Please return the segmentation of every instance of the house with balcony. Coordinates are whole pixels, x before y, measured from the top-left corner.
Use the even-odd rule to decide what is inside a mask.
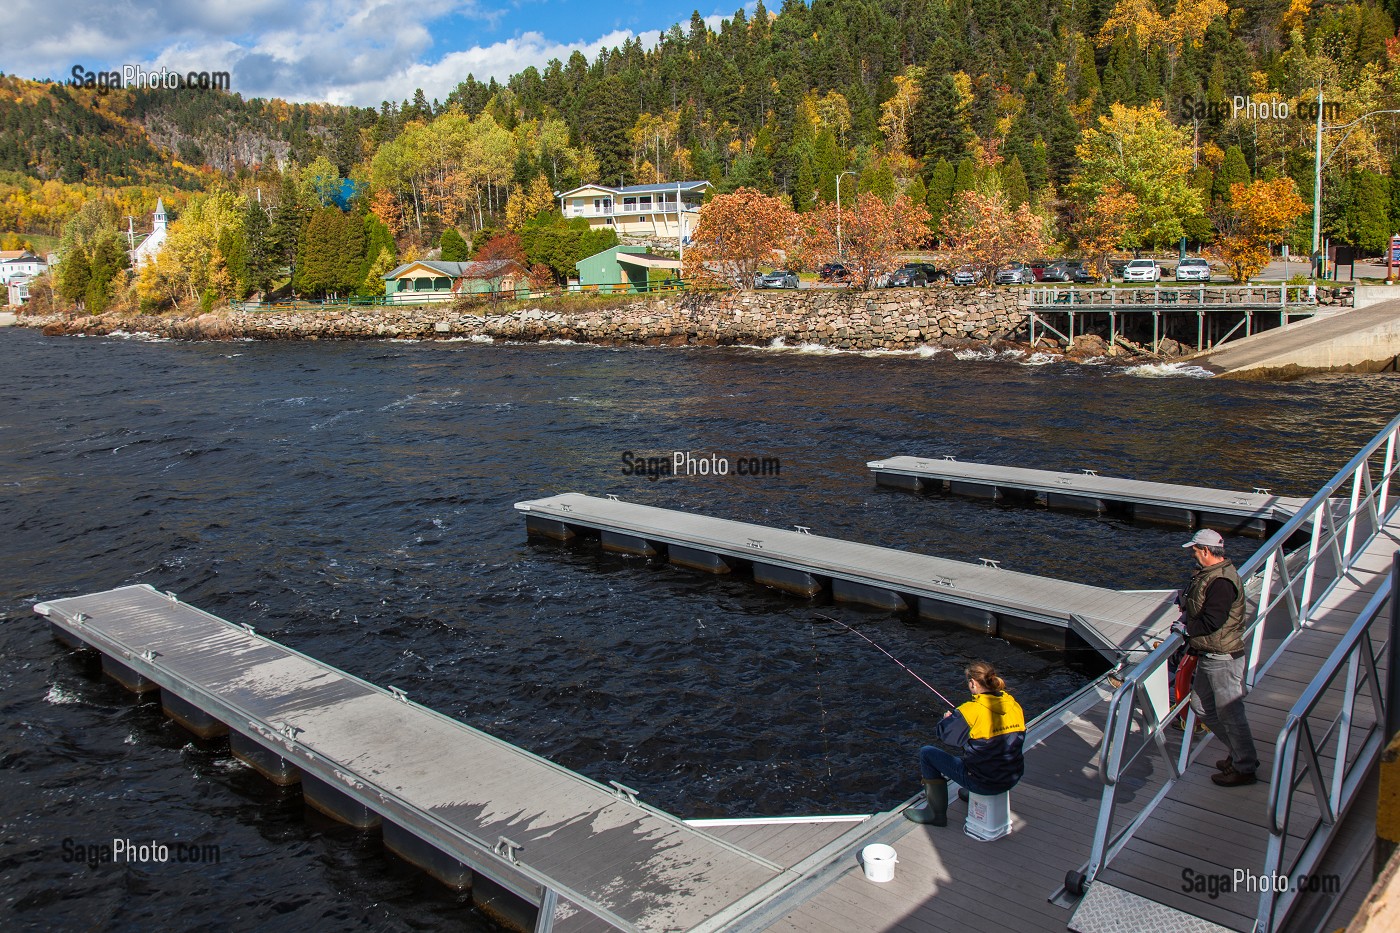
[[[711,184],[707,181],[683,181],[654,184],[612,187],[596,184],[589,184],[560,194],[561,212],[565,218],[584,217],[594,229],[611,228],[622,238],[688,241],[697,221],[700,207]]]
[[[0,251],[0,284],[8,284],[20,278],[30,279],[44,272],[48,267],[48,263],[42,258],[27,250],[16,250],[14,251]]]

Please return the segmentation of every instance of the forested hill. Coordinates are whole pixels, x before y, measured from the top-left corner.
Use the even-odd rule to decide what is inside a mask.
[[[341,174],[400,200],[418,198],[410,152],[390,152],[398,141],[450,114],[490,119],[513,137],[508,176],[490,179],[471,222],[490,225],[511,191],[543,176],[555,191],[593,179],[612,184],[703,176],[724,190],[746,185],[788,196],[798,211],[833,197],[836,173],[852,169],[869,190],[916,187],[931,194],[966,164],[1001,167],[1008,185],[1040,206],[1047,191],[1062,199],[1080,166],[1076,146],[1117,103],[1137,108],[1157,100],[1171,121],[1188,129],[1206,203],[1224,181],[1288,174],[1311,193],[1312,126],[1296,109],[1323,88],[1339,119],[1400,105],[1395,18],[1400,0],[1160,0],[814,0],[784,0],[779,10],[738,11],[714,32],[697,16],[668,30],[654,49],[634,41],[588,61],[581,53],[515,75],[503,85],[467,77],[445,101],[429,101],[420,93],[371,109],[249,101],[220,92],[113,92],[108,95],[0,78],[0,167],[29,177],[101,185],[164,184],[183,188],[256,168],[327,159]],[[1376,121],[1355,134],[1328,169],[1344,183],[1327,186],[1331,226],[1346,225],[1347,198],[1370,183],[1362,173],[1387,179],[1400,144],[1400,127]],[[1235,96],[1288,103],[1294,117],[1267,121],[1232,114]],[[431,204],[413,201],[416,235],[430,235]]]

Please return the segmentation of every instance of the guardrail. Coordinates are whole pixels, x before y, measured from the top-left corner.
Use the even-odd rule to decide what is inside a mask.
[[[1391,487],[1397,471],[1396,449],[1400,436],[1400,415],[1375,436],[1239,569],[1251,609],[1245,635],[1248,651],[1246,682],[1249,686],[1284,652],[1294,635],[1310,625],[1319,608],[1398,506],[1392,502]],[[1168,792],[1194,758],[1195,714],[1185,696],[1171,703],[1168,680],[1170,659],[1185,643],[1181,635],[1173,632],[1126,674],[1110,702],[1100,750],[1101,802],[1090,858],[1084,869],[1067,872],[1065,888],[1079,894],[1123,848]],[[1169,769],[1162,787],[1126,826],[1114,832],[1118,783],[1125,771],[1154,748],[1161,754]],[[1260,664],[1266,626],[1272,620],[1274,633],[1287,622],[1278,646]],[[1180,749],[1173,755],[1167,737],[1168,724],[1185,715]],[[1305,557],[1285,550],[1291,538],[1308,533]],[[1134,745],[1131,727],[1135,720],[1139,727]],[[1346,498],[1332,498],[1337,492],[1346,492]]]
[[[1313,306],[1318,302],[1316,285],[1221,285],[1177,283],[1136,286],[1126,284],[1090,287],[1060,286],[1038,286],[1032,289],[1031,303],[1050,310],[1093,311],[1111,308],[1128,309],[1143,305],[1158,306],[1164,309],[1178,307],[1182,310],[1207,309],[1277,309],[1292,305]]]
[[[1283,892],[1274,884],[1262,884],[1258,917],[1259,929],[1271,932],[1284,920],[1301,889],[1300,880],[1311,875],[1325,854],[1334,827],[1346,814],[1387,740],[1389,721],[1394,718],[1395,685],[1383,683],[1378,670],[1383,653],[1389,652],[1389,671],[1394,672],[1400,660],[1396,637],[1400,632],[1400,612],[1395,604],[1382,613],[1392,593],[1400,591],[1400,555],[1397,551],[1390,574],[1290,710],[1277,738],[1268,805],[1269,842],[1261,876],[1266,879],[1286,877],[1290,880]],[[1294,853],[1289,853],[1289,833],[1295,819],[1295,790],[1308,778],[1317,810]],[[1345,680],[1337,714],[1314,725],[1314,717],[1345,669]],[[1374,719],[1355,744],[1354,757],[1352,732],[1358,703],[1363,700],[1363,690],[1373,706]],[[1330,750],[1334,758],[1329,768],[1323,765],[1323,757]]]
[[[425,293],[409,292],[395,293],[405,298],[383,296],[348,298],[298,299],[268,302],[231,301],[229,305],[232,310],[255,312],[285,311],[334,310],[381,307],[429,307],[464,300],[480,302],[541,300],[573,295],[608,295],[675,294],[691,290],[692,286],[687,280],[673,279],[663,282],[649,282],[638,284],[573,285],[551,289],[522,288],[462,294],[442,292]]]

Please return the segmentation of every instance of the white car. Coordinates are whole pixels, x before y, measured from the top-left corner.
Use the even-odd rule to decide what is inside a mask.
[[[1180,261],[1175,272],[1176,281],[1196,281],[1209,282],[1211,278],[1211,271],[1207,260],[1203,258],[1186,257]]]
[[[1161,270],[1154,259],[1133,259],[1123,268],[1123,282],[1156,282],[1161,280]]]

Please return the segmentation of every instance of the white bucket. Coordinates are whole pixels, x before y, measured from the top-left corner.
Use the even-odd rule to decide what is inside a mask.
[[[861,858],[865,874],[870,881],[882,883],[893,880],[897,860],[896,851],[893,847],[883,844],[871,844],[863,848]]]

